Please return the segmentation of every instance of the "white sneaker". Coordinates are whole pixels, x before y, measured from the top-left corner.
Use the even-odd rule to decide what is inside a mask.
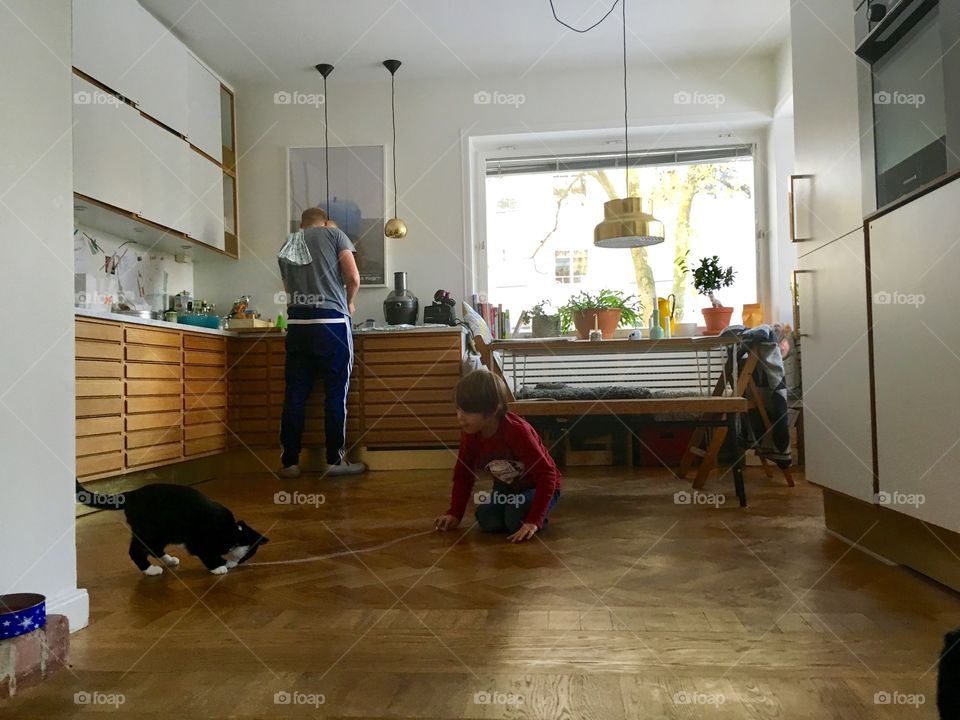
[[[327,471],[327,475],[332,476],[349,476],[361,474],[367,471],[367,466],[362,462],[353,463],[343,461],[334,465],[329,465]]]
[[[301,471],[298,464],[282,468],[278,473],[279,477],[287,479],[298,479],[301,475]]]

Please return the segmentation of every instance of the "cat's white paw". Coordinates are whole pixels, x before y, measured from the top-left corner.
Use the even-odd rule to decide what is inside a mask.
[[[225,564],[224,566],[220,566],[211,570],[210,573],[217,575],[223,575],[228,572],[228,568]]]
[[[168,554],[164,554],[161,559],[164,564],[168,567],[175,567],[179,566],[180,562],[179,558]]]
[[[232,569],[236,567],[237,567],[238,563],[236,561],[232,560],[228,560],[224,566],[228,569]]]
[[[143,574],[149,576],[155,576],[159,575],[163,573],[163,568],[158,565],[152,565],[142,572]]]

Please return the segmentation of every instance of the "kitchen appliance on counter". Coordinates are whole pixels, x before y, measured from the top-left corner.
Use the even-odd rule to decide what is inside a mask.
[[[394,272],[394,288],[383,302],[385,320],[388,325],[399,325],[403,324],[412,325],[416,324],[419,312],[419,300],[407,288],[407,272]]]
[[[432,324],[441,324],[453,326],[457,324],[458,320],[455,309],[456,305],[456,301],[452,296],[450,292],[439,288],[434,295],[432,304],[424,307],[424,314],[423,321],[425,325]]]
[[[858,0],[855,15],[856,53],[864,62],[858,68],[859,103],[863,138],[861,145],[862,175],[866,188],[875,189],[876,208],[887,206],[903,196],[960,168],[960,48],[955,40],[960,36],[960,0]]]

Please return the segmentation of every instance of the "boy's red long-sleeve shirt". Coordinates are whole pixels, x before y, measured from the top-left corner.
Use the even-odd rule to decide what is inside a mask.
[[[535,430],[523,418],[509,412],[500,420],[496,433],[487,439],[480,433],[470,434],[462,433],[458,458],[454,472],[451,502],[448,514],[462,520],[478,471],[483,470],[492,460],[507,460],[519,465],[520,475],[507,483],[520,493],[536,487],[534,498],[525,521],[542,527],[549,504],[556,490],[560,488],[561,476],[556,466]]]

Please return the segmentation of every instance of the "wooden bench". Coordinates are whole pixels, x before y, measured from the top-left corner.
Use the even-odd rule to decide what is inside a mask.
[[[711,394],[702,396],[635,399],[587,399],[581,400],[511,399],[510,410],[522,416],[533,418],[579,418],[587,416],[608,416],[618,418],[630,432],[629,419],[656,416],[673,416],[697,428],[683,456],[676,475],[684,479],[690,471],[696,470],[693,488],[703,488],[709,474],[717,465],[718,455],[730,431],[736,438],[735,417],[750,408],[750,400],[745,396],[758,358],[751,353],[742,368],[730,367],[724,362],[717,365],[717,378],[711,381]],[[504,340],[487,343],[481,338],[474,338],[483,363],[492,371],[503,376],[503,369],[494,352],[525,356],[550,355],[571,360],[557,365],[568,370],[576,365],[577,356],[582,359],[604,355],[662,353],[697,353],[724,350],[738,341],[733,337],[703,337],[662,340],[611,340],[600,342],[565,340]],[[735,489],[741,506],[747,505],[743,479],[743,454],[739,447],[732,465]]]

